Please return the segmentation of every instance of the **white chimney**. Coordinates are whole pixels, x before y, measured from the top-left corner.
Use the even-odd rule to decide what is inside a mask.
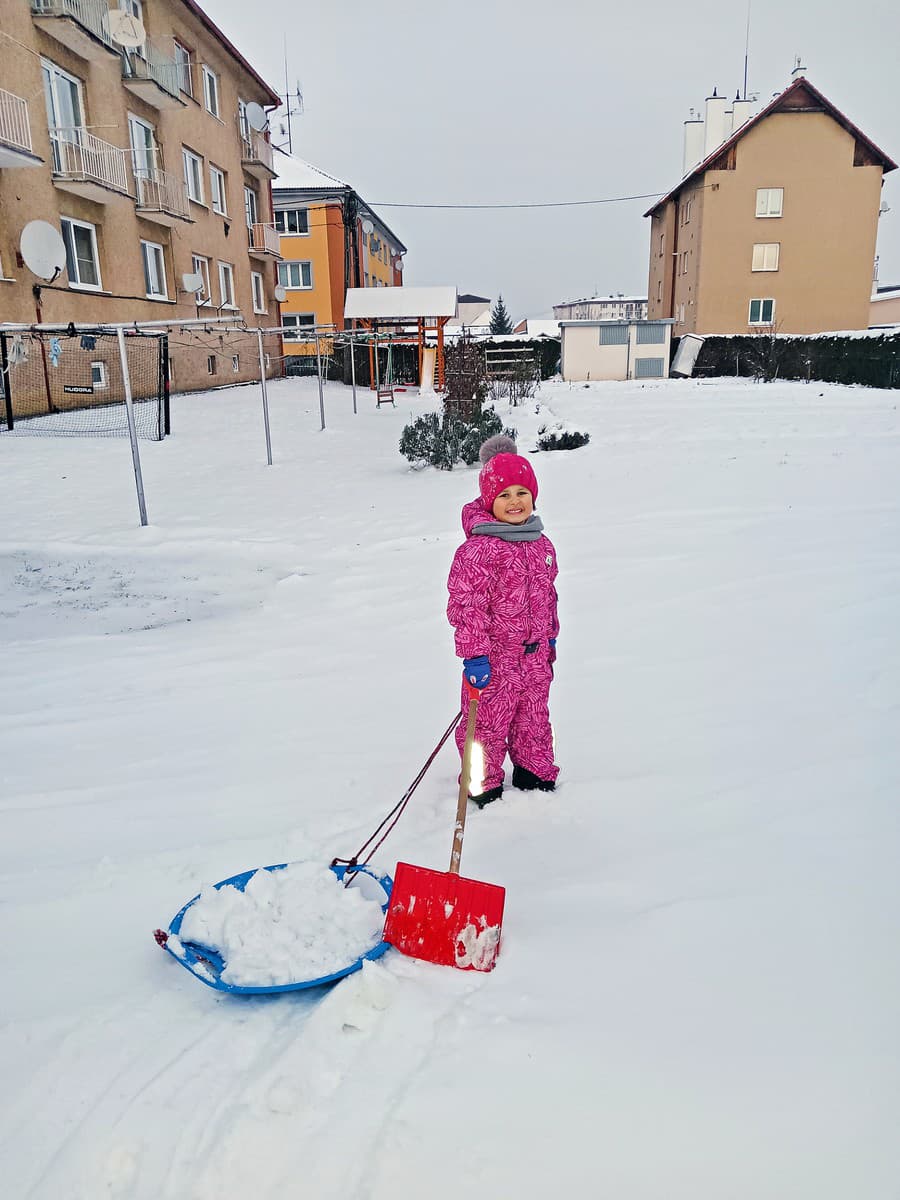
[[[753,114],[754,101],[747,99],[736,99],[733,103],[733,122],[732,131],[735,132],[745,124]]]
[[[713,96],[706,99],[706,113],[703,157],[705,158],[725,140],[725,116],[729,102],[727,98],[718,96],[715,88]]]
[[[803,66],[801,57],[795,55],[794,66],[790,77],[791,83],[802,77],[806,76],[807,67]]]
[[[704,145],[704,122],[691,108],[691,116],[684,123],[683,162],[683,175],[687,175],[704,157],[703,149]]]

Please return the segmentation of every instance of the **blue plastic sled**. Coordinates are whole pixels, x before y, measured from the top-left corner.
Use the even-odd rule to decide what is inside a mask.
[[[226,965],[220,955],[211,949],[189,942],[180,942],[183,957],[168,945],[169,934],[178,936],[185,913],[199,898],[199,894],[185,904],[174,917],[166,931],[155,930],[156,941],[182,966],[203,983],[216,990],[236,994],[261,994],[294,991],[329,984],[360,969],[364,961],[377,959],[389,949],[387,941],[379,941],[348,966],[335,973],[308,980],[276,985],[251,986],[230,984],[222,981],[221,974]],[[378,889],[383,894],[382,911],[386,913],[393,883],[389,875],[378,876],[366,866],[359,866],[355,880],[349,886],[365,887],[373,899],[379,898]],[[242,892],[257,869],[252,869],[214,884],[216,890],[230,884]],[[343,864],[330,867],[339,879],[343,879],[347,870]],[[282,863],[260,868],[260,870],[277,871],[291,864]]]

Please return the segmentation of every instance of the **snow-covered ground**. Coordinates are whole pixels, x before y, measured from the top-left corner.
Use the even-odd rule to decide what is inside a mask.
[[[548,415],[592,433],[588,448],[536,456],[542,518],[559,551],[562,630],[552,708],[563,775],[556,795],[515,793],[469,819],[463,873],[508,887],[502,956],[492,975],[465,974],[388,955],[330,990],[237,1000],[206,989],[157,948],[150,934],[203,885],[262,863],[349,856],[404,791],[455,712],[459,674],[444,613],[446,575],[476,472],[410,471],[396,450],[402,425],[425,405],[411,392],[377,412],[368,393],[354,417],[348,388],[329,384],[323,434],[314,382],[281,381],[270,388],[275,465],[267,468],[258,391],[248,388],[174,400],[172,439],[141,445],[151,527],[139,529],[127,441],[2,438],[0,797],[0,1168],[9,1200],[206,1200],[522,1198],[572,1194],[628,1200],[879,1200],[900,1195],[900,969],[896,947],[900,909],[900,426],[896,393],[825,386],[721,381],[543,386],[544,415],[515,411],[524,444]],[[458,760],[446,746],[375,864],[389,870],[399,858],[444,870],[449,857]]]

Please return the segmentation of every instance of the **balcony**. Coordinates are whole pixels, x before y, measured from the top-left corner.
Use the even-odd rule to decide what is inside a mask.
[[[267,142],[261,133],[240,125],[242,149],[242,166],[249,173],[260,179],[272,179],[276,177],[276,173],[273,163],[273,150],[271,144]]]
[[[33,153],[27,102],[22,98],[0,88],[0,168],[39,166],[44,162]]]
[[[129,195],[127,164],[129,153],[96,137],[83,127],[50,127],[50,133],[53,182],[58,188],[100,203],[109,202],[111,192]]]
[[[182,221],[191,222],[184,180],[180,177],[155,167],[143,169],[135,169],[134,174],[136,189],[136,211],[139,216],[165,226],[172,227]]]
[[[80,57],[92,61],[107,59],[110,54],[118,55],[121,49],[111,39],[108,26],[108,3],[104,0],[30,0],[34,23],[50,36]]]
[[[148,40],[136,50],[125,50],[122,55],[122,70],[124,87],[158,110],[185,107],[180,95],[179,72],[174,57],[174,51],[170,52],[171,40],[167,44]]]
[[[272,257],[280,259],[280,237],[273,224],[254,223],[248,227],[249,243],[249,252],[251,256],[263,259]]]

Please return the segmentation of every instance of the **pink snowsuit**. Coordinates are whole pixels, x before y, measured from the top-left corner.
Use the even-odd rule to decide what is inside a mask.
[[[542,780],[556,781],[559,768],[555,765],[548,702],[555,650],[547,642],[558,635],[557,598],[554,582],[558,572],[555,549],[545,534],[533,541],[510,542],[494,536],[471,533],[473,526],[487,522],[501,526],[478,499],[463,506],[462,519],[466,540],[455,553],[448,580],[448,619],[455,629],[456,653],[464,659],[487,655],[491,666],[491,682],[480,692],[475,735],[483,750],[485,762],[483,782],[472,778],[472,794],[503,784],[504,762],[507,751],[514,765],[524,767]],[[462,720],[456,730],[456,742],[462,753],[469,695],[462,685]]]

